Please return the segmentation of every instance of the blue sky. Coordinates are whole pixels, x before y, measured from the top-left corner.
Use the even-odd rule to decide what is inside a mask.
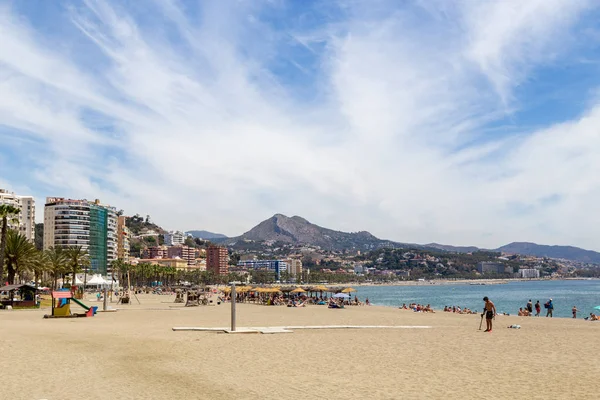
[[[531,241],[547,244],[567,244],[599,250],[600,214],[595,211],[600,198],[600,73],[600,6],[594,1],[531,0],[527,1],[283,1],[47,1],[2,1],[0,12],[0,187],[37,197],[39,220],[45,196],[99,199],[131,213],[150,214],[156,222],[170,229],[206,229],[237,236],[272,214],[300,215],[319,225],[346,231],[368,230],[377,236],[398,241],[496,247],[512,241]]]

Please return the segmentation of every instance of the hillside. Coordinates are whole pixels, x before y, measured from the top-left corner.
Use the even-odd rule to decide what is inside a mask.
[[[260,241],[279,241],[287,243],[302,244],[307,244],[321,247],[325,249],[371,249],[376,248],[385,243],[391,243],[379,239],[365,231],[353,233],[349,233],[337,231],[321,227],[310,222],[298,216],[290,217],[281,214],[277,214],[272,217],[262,222],[244,234],[236,238],[232,238],[228,240],[231,243],[241,239]]]
[[[547,245],[542,245],[526,242],[514,242],[496,249],[496,251],[500,251],[505,253],[527,255],[539,257],[558,258],[587,263],[600,263],[600,253],[571,246],[561,246],[555,245],[551,246]]]
[[[475,252],[480,250],[482,250],[477,247],[473,246],[458,246],[446,245],[435,243],[431,243],[424,245],[426,247],[450,252],[463,253],[470,253]]]
[[[192,230],[186,232],[185,231],[186,235],[190,235],[194,237],[194,238],[205,239],[225,239],[229,238],[225,235],[217,233],[215,233],[203,230]]]
[[[522,242],[514,242],[496,249],[483,249],[473,246],[456,246],[433,243],[422,245],[417,244],[401,243],[380,239],[365,231],[351,233],[332,230],[313,224],[299,216],[288,217],[281,214],[275,214],[274,216],[262,222],[241,236],[227,239],[214,238],[221,242],[230,245],[240,240],[265,241],[278,241],[286,243],[311,245],[330,250],[342,250],[346,249],[363,250],[372,250],[380,248],[409,248],[425,250],[438,250],[455,253],[471,253],[479,251],[489,251],[569,260],[579,262],[600,264],[600,253],[571,246],[551,246]]]

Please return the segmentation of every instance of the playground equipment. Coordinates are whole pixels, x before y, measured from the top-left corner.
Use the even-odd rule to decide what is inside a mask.
[[[94,316],[97,310],[97,306],[90,307],[84,304],[73,296],[73,292],[64,290],[66,291],[52,291],[52,315],[45,315],[44,318],[65,318],[88,317]],[[71,302],[72,301],[87,311],[84,313],[71,313]]]
[[[139,305],[140,304],[142,303],[139,301],[139,299],[135,293],[131,291],[131,285],[129,271],[127,273],[127,289],[123,295],[116,304],[122,303],[120,304],[130,304],[132,303],[131,298],[131,293],[135,297]]]
[[[176,293],[175,291],[176,297],[174,303],[183,303],[184,301],[184,294],[182,290],[180,289],[176,289]]]
[[[191,306],[199,306],[199,296],[197,291],[193,290],[189,290],[187,293],[187,301],[185,305],[186,307]]]

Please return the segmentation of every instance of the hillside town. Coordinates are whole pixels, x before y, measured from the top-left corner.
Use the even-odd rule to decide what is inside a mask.
[[[446,251],[434,248],[398,248],[387,242],[384,247],[375,248],[370,241],[368,250],[358,250],[355,245],[345,249],[327,248],[311,243],[290,243],[277,240],[227,239],[206,239],[179,231],[167,231],[152,222],[149,215],[144,218],[137,214],[129,217],[114,206],[103,204],[100,200],[70,199],[59,197],[48,197],[43,207],[44,223],[35,225],[36,206],[33,196],[22,196],[0,188],[0,204],[15,207],[12,218],[5,218],[8,228],[36,246],[38,251],[51,252],[57,249],[81,249],[86,261],[63,270],[58,274],[45,271],[41,277],[57,279],[77,279],[83,273],[85,281],[90,276],[99,276],[114,282],[124,279],[134,279],[138,284],[157,285],[167,281],[195,283],[223,283],[233,280],[256,283],[288,282],[293,283],[336,283],[387,282],[415,280],[500,278],[505,279],[546,279],[585,276],[597,276],[597,266],[573,261],[487,251],[476,251],[465,253]],[[21,262],[22,267],[17,271],[8,260],[9,280],[31,278],[31,268],[27,268],[27,262]]]

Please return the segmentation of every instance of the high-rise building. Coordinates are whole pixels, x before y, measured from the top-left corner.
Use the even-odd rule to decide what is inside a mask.
[[[117,257],[125,262],[129,262],[130,250],[130,241],[131,233],[129,229],[126,225],[126,216],[118,216],[117,223]]]
[[[183,232],[177,231],[170,231],[164,234],[164,244],[168,246],[181,245],[183,245],[185,241],[185,237]]]
[[[117,217],[116,208],[100,204],[99,200],[92,202],[85,200],[76,200],[48,197],[46,201],[44,213],[44,249],[55,247],[82,246],[88,253],[90,261],[90,269],[92,273],[107,275],[109,264],[117,258]]]
[[[229,259],[228,252],[227,248],[219,246],[209,246],[207,253],[207,271],[211,271],[217,275],[224,275],[228,273],[228,265]]]
[[[9,226],[13,229],[18,229],[21,234],[27,237],[30,241],[34,241],[35,237],[35,199],[31,196],[25,196],[17,195],[4,189],[0,189],[0,204],[7,204],[19,208],[21,211],[17,217],[19,222],[18,224],[9,223]]]

